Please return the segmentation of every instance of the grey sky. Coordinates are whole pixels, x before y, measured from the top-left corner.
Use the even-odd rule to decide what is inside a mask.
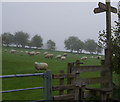
[[[76,36],[83,41],[89,38],[91,38],[97,41],[98,39],[98,34],[99,30],[101,30],[105,29],[105,13],[98,14],[94,14],[93,11],[93,9],[97,7],[98,2],[74,2],[76,3],[70,2],[58,2],[54,3],[50,2],[42,3],[44,2],[25,2],[9,2],[11,3],[5,2],[7,3],[2,3],[2,32],[9,32],[13,33],[17,31],[21,31],[21,30],[30,34],[31,37],[35,35],[35,34],[39,34],[43,38],[43,42],[45,43],[50,39],[56,42],[57,49],[60,50],[64,50],[64,40],[68,38],[70,36]],[[116,14],[112,14],[112,24],[113,26],[113,21],[117,20],[117,16]],[[115,7],[117,7],[117,3],[115,3],[111,4]]]

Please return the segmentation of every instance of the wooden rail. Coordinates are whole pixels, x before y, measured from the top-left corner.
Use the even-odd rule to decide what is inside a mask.
[[[75,95],[76,94],[66,94],[68,95],[63,95],[55,96],[54,95],[53,100],[67,100],[74,99]]]
[[[77,70],[77,71],[81,73],[84,72],[91,72],[102,71],[107,70],[107,68],[100,66],[81,66],[75,69]]]
[[[56,75],[52,75],[53,80],[54,79],[58,79],[67,78],[75,78],[75,75],[73,74],[58,74]]]
[[[75,87],[75,85],[59,85],[57,86],[53,86],[52,89],[54,91],[66,90],[70,89],[74,89]]]
[[[78,85],[86,84],[84,85],[91,84],[95,84],[103,82],[107,82],[110,81],[106,78],[102,77],[97,77],[93,78],[84,78],[86,79],[80,78],[81,79],[76,82]]]

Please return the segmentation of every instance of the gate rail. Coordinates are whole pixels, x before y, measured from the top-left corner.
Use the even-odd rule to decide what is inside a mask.
[[[17,77],[21,77],[34,76],[44,76],[44,73],[36,73],[32,74],[20,74],[10,75],[6,75],[0,76],[0,78],[8,78]]]
[[[20,74],[10,75],[6,75],[0,76],[0,78],[9,78],[22,77],[36,76],[40,76],[43,77],[43,87],[35,87],[31,88],[17,89],[2,91],[0,91],[0,93],[6,93],[10,92],[23,91],[28,90],[39,89],[43,89],[44,91],[44,99],[47,100],[52,100],[52,96],[51,92],[52,94],[52,89],[51,80],[52,76],[51,71],[46,71],[45,73],[41,73],[27,74]]]

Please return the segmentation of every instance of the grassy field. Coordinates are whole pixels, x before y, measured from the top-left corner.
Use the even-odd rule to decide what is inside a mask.
[[[61,60],[56,60],[55,58],[51,59],[45,59],[43,53],[46,51],[44,50],[34,50],[36,51],[40,51],[41,53],[41,54],[34,56],[29,56],[29,55],[25,53],[26,50],[28,51],[32,50],[31,51],[34,49],[26,49],[18,48],[15,50],[19,51],[18,53],[12,54],[9,51],[12,49],[10,48],[3,48],[2,57],[2,73],[3,75],[18,74],[32,73],[36,73],[36,71],[34,67],[34,62],[36,61],[40,62],[44,62],[48,63],[49,67],[49,70],[51,70],[53,74],[59,73],[60,70],[64,70],[66,73],[67,69],[67,63],[70,62],[74,62],[79,59],[83,56],[85,56],[89,57],[94,55],[76,54],[68,53],[67,59],[63,61]],[[3,86],[3,90],[7,90],[16,89],[24,88],[37,87],[42,86],[43,83],[41,82],[43,81],[42,78],[38,77],[27,77],[23,78],[13,78],[3,79],[2,82]],[[35,90],[23,91],[18,92],[6,93],[3,94],[3,100],[38,100],[42,99],[43,95],[43,90],[39,89]],[[96,59],[90,59],[82,61],[84,63],[83,66],[86,65],[100,65],[100,60]],[[82,77],[94,77],[99,76],[99,73],[97,72],[93,72],[89,73],[85,73],[80,76]],[[63,54],[65,52],[53,51],[47,51],[50,53],[54,54],[55,56],[59,54]],[[58,81],[53,81],[53,85],[59,84],[58,83]],[[7,52],[4,52],[5,49],[7,49]],[[24,52],[20,52],[21,51],[25,51]],[[96,56],[95,54],[94,56]]]

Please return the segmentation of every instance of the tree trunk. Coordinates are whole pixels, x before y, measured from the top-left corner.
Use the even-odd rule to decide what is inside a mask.
[[[71,50],[71,54],[73,51],[74,50]]]
[[[25,48],[25,45],[22,45],[22,48]]]
[[[16,44],[17,49],[18,48],[18,44]]]
[[[82,49],[81,48],[80,53],[82,53]]]
[[[5,44],[7,45],[8,48],[9,46],[9,44]]]

